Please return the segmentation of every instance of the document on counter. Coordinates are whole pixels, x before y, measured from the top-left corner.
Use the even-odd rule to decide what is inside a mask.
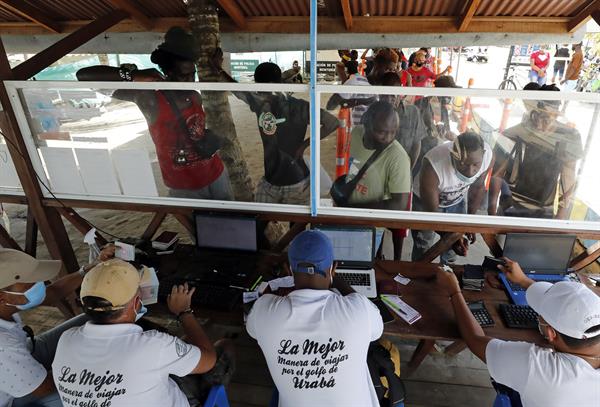
[[[294,287],[294,284],[295,285],[293,276],[284,276],[286,277],[277,278],[269,281],[269,285],[271,289],[271,291],[275,291],[279,289],[280,288],[287,288]]]
[[[115,242],[115,257],[119,258],[125,261],[131,261],[135,260],[135,246],[121,242]]]
[[[386,295],[382,294],[380,297],[385,304],[393,311],[404,320],[411,325],[417,321],[422,317],[420,313],[413,308],[402,300],[396,295]]]
[[[398,275],[394,277],[394,281],[395,281],[403,285],[406,285],[412,280],[406,277],[405,277],[399,273]]]

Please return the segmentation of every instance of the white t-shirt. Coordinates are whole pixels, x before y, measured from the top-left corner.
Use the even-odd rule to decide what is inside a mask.
[[[351,116],[352,122],[352,127],[355,127],[361,124],[361,120],[362,116],[368,109],[368,105],[358,105],[352,108]],[[352,86],[371,86],[367,78],[359,74],[352,74],[346,81],[343,85]],[[345,93],[339,95],[345,99],[353,99],[370,98],[376,95],[358,94],[351,94]]]
[[[201,354],[200,349],[173,336],[155,331],[143,332],[141,327],[131,324],[98,325],[88,322],[83,326],[67,330],[60,338],[52,368],[54,381],[65,406],[76,405],[75,401],[95,400],[98,406],[107,406],[110,400],[110,407],[136,407],[189,406],[186,396],[169,376],[171,374],[181,377],[191,373],[199,361]]]
[[[378,308],[362,295],[355,293],[345,296],[326,290],[303,289],[294,291],[285,297],[266,294],[256,301],[248,318],[246,327],[249,334],[257,340],[264,354],[272,377],[279,392],[280,407],[324,406],[366,407],[379,405],[366,361],[369,343],[379,338],[383,331],[383,323]]]
[[[519,392],[524,407],[564,407],[568,406],[587,407],[598,407],[600,403],[600,369],[595,369],[583,359],[572,355],[557,352],[525,342],[510,342],[494,339],[487,344],[486,351],[487,368],[494,380]]]
[[[23,326],[18,315],[14,313],[13,318],[14,322],[6,321],[0,318],[0,407],[6,407],[11,405],[14,398],[26,396],[39,387],[46,377],[47,372],[43,365],[36,361],[31,354],[30,342],[26,334],[23,330]]]
[[[456,170],[451,160],[450,153],[453,143],[451,142],[446,142],[433,148],[425,154],[424,158],[428,160],[439,179],[439,207],[444,208],[452,206],[462,201],[466,194],[471,183],[463,182],[456,174]],[[474,181],[487,170],[492,160],[492,150],[488,144],[484,142],[484,154],[481,167],[474,177]],[[420,184],[421,170],[414,179],[413,188],[414,195],[420,196]]]

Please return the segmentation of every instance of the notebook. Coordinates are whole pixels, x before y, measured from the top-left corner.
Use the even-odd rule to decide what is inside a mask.
[[[576,237],[575,235],[539,234],[517,233],[509,233],[507,235],[503,251],[504,256],[518,262],[527,276],[533,280],[538,281],[558,282],[564,280],[567,272],[569,263]],[[525,290],[521,287],[509,281],[504,274],[500,273],[499,277],[503,283],[513,303],[519,305],[527,305]]]
[[[355,291],[364,295],[370,298],[376,298],[377,294],[375,276],[373,266],[375,254],[375,241],[376,236],[374,227],[364,226],[328,225],[313,225],[312,228],[320,231],[327,235],[332,242],[334,250],[334,259],[337,263],[336,275],[346,280]]]

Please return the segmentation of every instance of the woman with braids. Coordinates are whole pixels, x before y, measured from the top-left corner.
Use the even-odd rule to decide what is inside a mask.
[[[484,193],[484,181],[492,160],[492,151],[489,145],[476,133],[468,131],[458,136],[453,142],[447,142],[439,145],[430,150],[424,157],[421,168],[414,181],[413,188],[414,195],[413,206],[413,211],[452,213],[464,214],[468,213],[473,214],[480,208]],[[428,249],[434,244],[435,236],[435,231],[420,231],[412,230],[414,243],[412,257],[413,261],[419,260]],[[452,248],[458,255],[465,255],[469,242],[461,240]],[[452,262],[454,256],[450,251],[441,255],[442,263]],[[473,243],[475,238],[471,234],[468,239]]]
[[[147,122],[149,131],[156,148],[157,157],[165,185],[169,188],[169,196],[184,198],[230,200],[233,196],[227,172],[217,151],[220,144],[219,138],[205,127],[205,116],[200,95],[196,90],[118,90],[113,93],[113,97],[135,103],[143,114]],[[165,40],[151,55],[151,61],[159,66],[162,73],[154,68],[139,70],[123,65],[121,67],[95,66],[84,68],[77,72],[77,78],[81,81],[134,81],[144,82],[153,81],[194,82],[196,72],[193,36],[179,27],[173,27],[165,34]]]

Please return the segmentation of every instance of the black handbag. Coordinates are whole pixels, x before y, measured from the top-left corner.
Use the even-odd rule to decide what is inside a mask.
[[[209,129],[204,129],[204,134],[200,139],[196,139],[190,134],[189,129],[174,99],[173,100],[173,95],[166,92],[162,92],[164,96],[177,118],[179,125],[184,133],[188,135],[194,146],[196,152],[201,159],[210,159],[222,146],[222,139]],[[177,148],[178,151],[182,149],[183,145],[178,145]]]
[[[366,171],[378,157],[384,149],[379,149],[374,152],[360,169],[354,178],[348,182],[346,181],[347,177],[347,173],[337,178],[333,183],[330,189],[330,194],[336,206],[347,206],[351,195]]]

